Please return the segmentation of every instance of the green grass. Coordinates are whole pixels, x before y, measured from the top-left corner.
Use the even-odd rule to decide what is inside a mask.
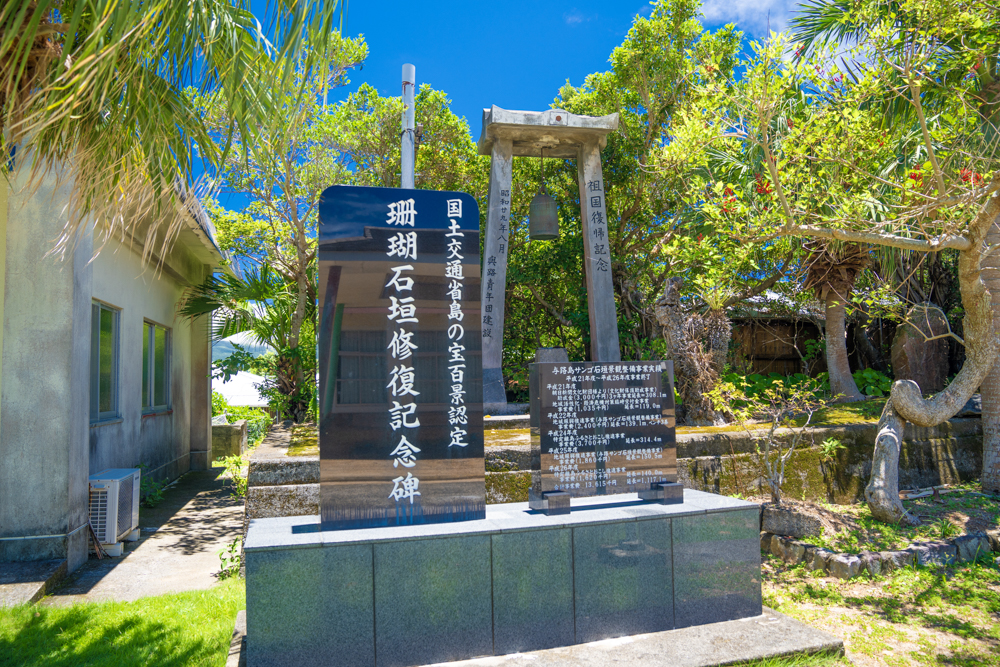
[[[1000,666],[1000,571],[987,556],[976,562],[944,567],[908,567],[883,576],[845,581],[821,577],[800,565],[789,567],[773,557],[766,557],[764,565],[764,605],[844,637],[847,648],[852,654],[870,656],[877,664],[921,665]]]
[[[733,667],[846,667],[852,664],[844,656],[834,653],[824,652],[810,655],[778,657],[746,662],[736,663]]]
[[[245,608],[245,587],[242,579],[236,578],[217,585],[211,589],[143,598],[137,601],[76,604],[68,607],[22,606],[0,609],[0,665],[14,667],[42,666],[49,667],[145,666],[170,667],[224,666],[237,611]]]

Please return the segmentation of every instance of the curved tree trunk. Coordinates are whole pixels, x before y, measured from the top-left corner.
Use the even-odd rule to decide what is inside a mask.
[[[990,293],[984,281],[985,268],[981,264],[994,259],[983,254],[987,247],[986,241],[996,235],[993,224],[1000,216],[1000,195],[994,194],[969,227],[970,249],[960,251],[958,269],[959,282],[965,314],[963,320],[965,336],[966,360],[957,376],[945,389],[929,399],[924,399],[917,384],[908,380],[895,382],[880,421],[873,459],[872,475],[864,493],[872,514],[877,520],[914,524],[919,520],[907,513],[898,497],[898,468],[899,446],[903,439],[903,429],[907,421],[923,427],[935,426],[955,415],[982,384],[984,391],[984,464],[983,485],[987,489],[986,453],[992,456],[992,471],[996,471],[996,426],[992,436],[987,435],[986,393],[988,373],[996,373],[994,366],[1000,346],[1000,338],[995,327]],[[999,286],[995,270],[990,271],[991,283]],[[1000,176],[994,182],[1000,183]]]
[[[981,481],[984,490],[1000,493],[1000,362],[995,362],[981,385],[983,444],[983,465]],[[995,252],[983,260],[983,280],[991,294],[1000,295],[1000,253]],[[1000,244],[1000,215],[990,227],[986,237],[986,245]],[[995,331],[1000,331],[1000,298],[995,298],[992,304],[992,320]]]
[[[852,376],[849,365],[846,342],[845,301],[831,289],[827,294],[825,307],[826,319],[826,352],[831,394],[836,397],[835,402],[841,403],[863,401],[864,397],[859,390]]]

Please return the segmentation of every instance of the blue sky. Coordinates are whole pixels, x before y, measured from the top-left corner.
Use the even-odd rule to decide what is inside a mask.
[[[592,72],[607,70],[610,52],[623,41],[636,15],[648,15],[652,6],[642,0],[586,0],[544,3],[537,0],[509,0],[502,2],[427,0],[412,2],[357,0],[349,2],[345,35],[364,34],[371,53],[362,70],[351,73],[351,84],[340,91],[341,98],[367,82],[383,94],[400,95],[402,63],[415,64],[418,84],[427,83],[449,95],[454,113],[467,119],[474,139],[480,134],[482,109],[494,104],[507,109],[546,110],[567,78],[577,86]],[[751,37],[765,36],[767,29],[784,29],[795,0],[706,0],[703,8],[705,25],[712,29],[733,21]],[[219,199],[230,208],[241,208],[244,198],[223,193]]]
[[[345,34],[365,34],[371,54],[362,71],[351,77],[355,85],[365,80],[383,93],[399,95],[401,64],[411,61],[416,67],[418,83],[427,83],[450,94],[455,114],[467,117],[474,135],[478,137],[482,109],[492,104],[511,109],[541,110],[547,108],[566,79],[579,85],[587,74],[607,69],[610,52],[623,41],[637,13],[648,15],[651,5],[641,0],[588,0],[543,3],[536,0],[509,0],[505,2],[456,2],[448,0],[423,0],[419,3],[350,1]],[[734,21],[749,34],[764,35],[770,18],[771,29],[782,29],[787,22],[788,8],[795,4],[784,0],[709,0],[705,4],[705,23],[710,29]]]

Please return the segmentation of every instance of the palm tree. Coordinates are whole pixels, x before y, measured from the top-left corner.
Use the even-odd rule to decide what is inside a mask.
[[[94,219],[104,236],[128,230],[143,212],[183,205],[182,185],[194,173],[196,148],[209,166],[220,165],[225,149],[217,149],[183,87],[193,85],[224,98],[231,117],[230,131],[239,131],[245,137],[267,130],[268,111],[276,101],[270,92],[276,79],[291,90],[300,83],[286,56],[298,53],[307,38],[322,45],[334,34],[337,3],[284,0],[269,3],[264,26],[252,12],[250,0],[86,0],[11,0],[0,5],[0,148],[9,156],[17,149],[18,167],[30,168],[29,189],[49,173],[72,180],[69,227],[60,242],[62,250],[72,243],[84,220]],[[153,230],[146,240],[146,252],[152,251],[151,241],[170,242],[171,229]]]
[[[309,306],[303,327],[294,327],[298,299],[297,283],[286,279],[265,264],[260,269],[248,268],[242,277],[231,273],[211,276],[200,285],[190,287],[184,292],[179,311],[185,317],[213,316],[212,339],[218,341],[239,333],[247,333],[253,341],[271,346],[277,354],[270,385],[272,404],[280,413],[298,422],[305,420],[315,389],[315,362],[314,327],[316,318],[315,293],[307,301]]]
[[[815,290],[817,297],[825,304],[826,326],[826,353],[831,393],[837,402],[854,402],[864,400],[864,396],[859,390],[850,370],[846,342],[846,305],[857,278],[868,264],[868,249],[860,244],[821,240],[809,240],[802,245],[809,253],[805,261],[806,269],[805,288]]]

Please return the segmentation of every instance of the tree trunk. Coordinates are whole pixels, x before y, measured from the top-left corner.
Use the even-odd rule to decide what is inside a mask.
[[[826,352],[831,394],[835,397],[835,402],[844,403],[862,401],[864,397],[857,387],[850,370],[846,342],[845,305],[844,300],[836,294],[835,290],[830,290],[826,299]]]
[[[981,483],[984,490],[994,492],[1000,492],[1000,362],[994,362],[990,371],[981,385],[983,444],[983,464]],[[1000,253],[994,252],[983,260],[982,274],[984,283],[992,295],[997,295],[992,301],[992,319],[994,331],[1000,331]],[[986,245],[1000,244],[1000,216],[998,216],[986,235]]]
[[[898,483],[898,465],[905,422],[896,411],[891,397],[887,402],[879,422],[873,457],[871,479],[865,490],[865,497],[874,518],[884,522],[908,525],[919,525],[919,519],[905,510],[899,498]]]

